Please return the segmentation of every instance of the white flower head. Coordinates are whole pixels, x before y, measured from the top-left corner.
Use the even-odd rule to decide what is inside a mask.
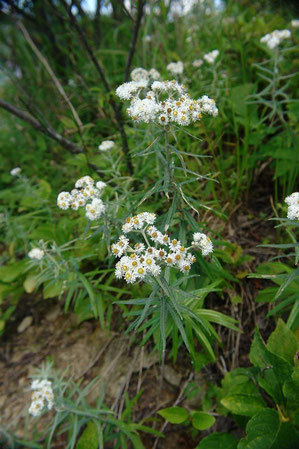
[[[214,64],[214,63],[216,59],[219,55],[219,50],[216,49],[208,53],[203,56],[203,59],[210,64]]]
[[[167,70],[170,72],[174,75],[178,75],[182,74],[184,69],[184,65],[182,61],[177,61],[179,62],[172,62],[167,65]]]
[[[44,251],[39,248],[34,248],[29,251],[28,256],[29,258],[34,259],[41,260],[44,256]]]
[[[161,75],[160,74],[155,68],[151,68],[148,73],[149,73],[150,78],[154,80],[158,80],[159,79]]]
[[[149,77],[149,74],[147,70],[140,67],[139,68],[135,68],[131,73],[131,79],[134,81],[141,81],[143,80],[148,81]]]
[[[201,59],[197,59],[193,61],[192,65],[197,68],[201,67],[202,63],[203,65],[203,60]]]
[[[81,207],[85,206],[86,212],[86,217],[90,220],[97,220],[103,214],[105,210],[105,206],[103,202],[100,198],[104,189],[107,185],[102,181],[98,181],[95,186],[95,181],[89,176],[84,176],[76,181],[75,186],[76,188],[69,192],[64,191],[59,194],[57,200],[57,204],[61,209],[65,209],[72,208],[73,210],[77,210]]]
[[[10,174],[13,176],[17,176],[21,173],[21,169],[20,167],[16,167],[14,168],[10,171]]]
[[[277,47],[283,40],[289,38],[291,35],[291,31],[286,29],[284,30],[274,30],[274,31],[263,36],[260,40],[261,43],[265,43],[268,47],[269,49],[273,49]]]
[[[98,149],[101,151],[107,151],[112,149],[115,145],[114,141],[110,140],[105,140],[107,141],[103,141],[99,146]]]
[[[288,207],[287,218],[291,220],[299,220],[299,192],[295,192],[285,198],[285,202],[287,203]]]
[[[211,240],[208,236],[203,233],[198,232],[193,234],[193,237],[192,246],[200,249],[203,255],[207,255],[212,252],[213,252],[213,244]]]
[[[51,410],[54,404],[54,395],[52,387],[52,383],[46,379],[42,380],[34,380],[32,383],[31,388],[33,391],[31,399],[31,404],[28,411],[31,415],[35,417],[39,416],[46,406],[47,410]]]
[[[295,19],[291,21],[291,26],[294,28],[299,28],[299,20],[297,19]]]

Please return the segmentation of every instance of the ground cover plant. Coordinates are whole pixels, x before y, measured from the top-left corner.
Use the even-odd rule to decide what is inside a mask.
[[[126,1],[5,0],[1,3],[0,88],[1,131],[0,214],[0,306],[1,364],[0,402],[1,406],[0,441],[4,448],[156,448],[295,449],[299,438],[298,327],[299,323],[298,222],[299,217],[297,117],[299,21],[295,1],[287,7],[279,2],[146,0]]]

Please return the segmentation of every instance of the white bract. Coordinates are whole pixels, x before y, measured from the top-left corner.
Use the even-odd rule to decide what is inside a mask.
[[[177,62],[172,62],[167,65],[167,70],[173,74],[174,75],[179,75],[183,73],[184,67],[183,62],[179,61]]]
[[[21,173],[21,169],[20,167],[17,167],[13,168],[10,172],[10,173],[12,176],[16,176],[20,174]]]
[[[28,412],[35,417],[39,416],[45,407],[49,410],[51,410],[53,406],[54,402],[54,395],[52,387],[52,383],[46,379],[42,380],[34,380],[32,383],[31,388],[34,392],[32,394],[31,400],[31,404]]]
[[[295,19],[291,21],[291,24],[293,28],[299,28],[299,20],[297,19]]]
[[[29,251],[28,256],[29,258],[34,259],[40,260],[42,259],[44,255],[44,251],[39,248],[34,248]]]
[[[184,247],[179,240],[171,238],[168,234],[160,232],[153,224],[156,219],[156,215],[152,213],[143,212],[135,216],[127,218],[125,223],[122,227],[123,234],[134,233],[138,236],[141,236],[143,241],[132,242],[125,235],[121,235],[118,241],[111,246],[111,251],[114,256],[120,259],[116,264],[115,269],[115,276],[119,279],[124,278],[128,284],[143,280],[147,276],[158,276],[163,268],[167,266],[179,269],[182,273],[188,273],[196,259],[188,250],[193,247],[201,249],[203,255],[209,254],[212,250],[212,242],[204,234],[200,234],[210,241],[208,245],[202,237],[200,241],[197,237],[195,244],[188,248]]]
[[[219,50],[216,49],[208,53],[203,56],[203,59],[210,64],[213,64],[218,56],[219,56]]]
[[[97,220],[103,214],[105,210],[105,206],[103,202],[100,198],[106,185],[103,181],[99,181],[94,185],[95,181],[89,176],[84,176],[76,181],[75,185],[75,189],[70,192],[63,191],[58,195],[57,202],[58,207],[64,210],[70,208],[77,210],[81,207],[85,207],[86,213],[86,217],[90,220]]]
[[[287,218],[291,220],[299,220],[299,192],[294,192],[289,196],[285,198],[285,202],[287,203],[288,207]]]
[[[268,47],[268,48],[273,49],[277,47],[283,40],[289,38],[291,35],[291,31],[286,29],[284,30],[274,30],[274,31],[263,36],[260,40],[261,43],[265,43]]]
[[[98,149],[102,151],[107,151],[113,148],[115,145],[114,141],[109,140],[105,140],[107,141],[103,141],[99,146]]]
[[[148,90],[142,87],[135,88],[133,95],[132,93],[131,82],[123,84],[117,88],[116,93],[121,99],[129,97],[123,93],[127,91],[131,92],[129,96],[131,101],[126,113],[135,121],[148,123],[153,122],[163,125],[166,125],[171,122],[180,125],[188,126],[190,123],[198,121],[202,118],[202,113],[206,113],[215,117],[219,113],[214,100],[206,96],[201,97],[197,100],[191,99],[184,86],[173,79],[172,81],[155,81],[151,83]]]

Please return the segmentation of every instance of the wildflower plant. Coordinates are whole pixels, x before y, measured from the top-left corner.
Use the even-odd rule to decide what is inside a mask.
[[[119,259],[115,266],[115,275],[117,279],[123,279],[129,284],[139,282],[145,282],[152,291],[148,298],[133,299],[119,302],[119,304],[134,305],[133,311],[127,313],[130,317],[134,315],[135,319],[128,328],[128,332],[133,329],[146,330],[143,343],[153,334],[157,349],[164,362],[166,343],[168,336],[173,342],[173,359],[177,358],[178,350],[183,341],[191,355],[195,356],[194,337],[199,340],[209,357],[214,361],[215,357],[212,347],[212,341],[217,335],[211,323],[217,323],[237,330],[234,320],[218,312],[202,309],[199,299],[202,294],[202,290],[189,291],[179,288],[185,281],[198,275],[188,275],[192,265],[196,262],[196,258],[190,250],[199,251],[205,256],[213,252],[213,245],[210,239],[203,233],[197,232],[193,234],[193,241],[189,247],[184,246],[183,242],[170,236],[167,232],[162,233],[154,224],[156,220],[156,215],[148,212],[143,212],[135,216],[127,218],[122,228],[124,234],[119,237],[118,241],[111,246],[111,251],[114,256]],[[173,269],[183,273],[183,277],[178,279]]]
[[[285,198],[285,203],[288,205],[287,218],[280,218],[276,212],[277,217],[272,219],[279,222],[276,228],[283,228],[289,236],[290,243],[278,244],[266,244],[260,246],[273,248],[279,251],[283,250],[283,252],[266,263],[258,266],[257,273],[250,275],[252,277],[271,280],[277,286],[264,288],[257,296],[256,301],[261,302],[277,303],[268,313],[268,317],[283,313],[288,313],[288,318],[286,323],[289,328],[295,330],[299,324],[299,304],[298,300],[299,282],[299,269],[298,265],[299,255],[298,233],[299,221],[299,192],[295,192]],[[290,264],[275,261],[278,259],[284,259],[289,260]]]
[[[51,449],[53,442],[53,437],[58,433],[66,433],[68,437],[66,442],[65,449],[73,449],[81,443],[79,437],[81,433],[82,443],[84,439],[95,439],[99,448],[103,448],[113,439],[116,448],[125,442],[130,442],[135,449],[143,447],[138,432],[139,431],[156,435],[162,435],[158,432],[142,424],[130,422],[127,407],[124,411],[124,416],[118,419],[115,414],[104,402],[104,389],[101,383],[98,395],[93,406],[88,403],[87,396],[99,381],[98,377],[88,383],[84,388],[70,377],[67,372],[59,373],[53,369],[52,363],[45,364],[34,374],[30,389],[32,390],[31,402],[28,411],[31,420],[35,421],[50,410],[54,416],[50,423],[44,427],[36,436],[37,441],[41,439],[45,441],[45,449]],[[126,405],[130,407],[139,398],[133,398],[132,402],[128,400]],[[25,437],[20,443],[27,443],[25,429]],[[17,439],[13,442],[19,444]]]
[[[177,133],[181,129],[188,134],[184,128],[194,123],[200,122],[204,115],[210,115],[214,117],[218,116],[218,110],[214,100],[205,95],[196,100],[191,98],[187,91],[186,86],[174,80],[158,81],[143,80],[133,81],[123,84],[116,89],[116,94],[120,99],[130,102],[127,112],[128,116],[137,124],[145,123],[149,126],[154,125],[157,132],[153,132],[154,140],[143,150],[135,155],[143,157],[153,155],[157,156],[159,179],[151,189],[143,197],[140,203],[150,197],[153,193],[162,191],[167,195],[171,193],[190,206],[190,200],[185,196],[182,187],[185,184],[208,178],[188,169],[184,157],[200,157],[177,148],[170,140],[174,139],[177,143]],[[181,175],[183,171],[184,180],[180,182],[176,179],[177,174]],[[177,166],[173,158],[180,162]]]
[[[289,97],[288,88],[290,80],[297,73],[287,74],[283,74],[283,66],[286,54],[292,51],[293,47],[280,48],[281,42],[291,37],[291,31],[286,29],[284,30],[276,30],[263,36],[260,41],[264,48],[271,57],[263,62],[252,64],[257,70],[257,74],[260,79],[264,81],[265,86],[260,92],[250,95],[247,99],[247,104],[258,104],[263,106],[263,111],[261,123],[268,121],[273,125],[280,123],[286,124],[286,106],[294,100]]]

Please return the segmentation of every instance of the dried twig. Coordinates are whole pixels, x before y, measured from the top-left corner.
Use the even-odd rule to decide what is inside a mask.
[[[83,125],[75,109],[70,100],[66,94],[62,86],[49,64],[45,57],[43,56],[34,43],[24,25],[19,21],[16,26],[20,29],[28,43],[37,57],[41,62],[44,66],[51,77],[58,91],[64,99],[67,104],[71,110],[80,131],[81,133],[83,129]]]
[[[26,112],[19,108],[6,102],[6,101],[0,98],[0,107],[6,110],[12,114],[23,120],[29,124],[34,128],[39,131],[43,133],[54,140],[58,142],[65,148],[75,153],[80,153],[84,151],[83,149],[79,147],[75,144],[62,136],[55,131],[52,127],[43,125],[40,121],[34,118]]]
[[[111,94],[111,87],[100,64],[87,40],[84,32],[81,27],[78,23],[72,12],[70,7],[65,0],[61,0],[69,17],[71,23],[79,35],[84,46],[99,75],[102,82],[107,93]],[[109,101],[113,109],[118,129],[119,130],[122,142],[122,149],[124,154],[127,167],[130,175],[132,175],[134,170],[129,152],[127,137],[124,127],[123,122],[123,118],[121,108],[117,105],[112,97],[110,97]]]
[[[129,75],[132,62],[135,51],[138,38],[139,31],[143,15],[143,11],[145,3],[145,0],[138,0],[137,10],[137,14],[134,26],[133,34],[132,39],[130,45],[128,56],[126,64],[124,81],[127,82],[129,79]]]

